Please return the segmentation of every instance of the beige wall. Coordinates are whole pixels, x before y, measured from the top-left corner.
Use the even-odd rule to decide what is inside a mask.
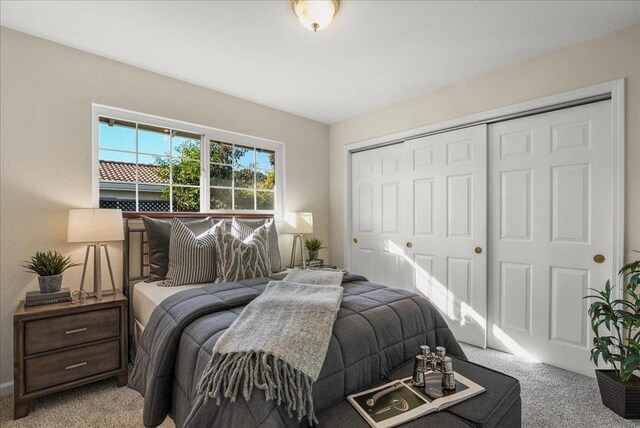
[[[343,263],[344,217],[344,145],[496,108],[539,98],[615,79],[626,78],[626,148],[625,247],[628,258],[630,249],[640,249],[640,132],[640,24],[539,57],[528,61],[503,68],[482,76],[379,110],[330,125],[330,157],[331,235],[330,248],[333,262],[339,264]]]
[[[72,254],[75,261],[83,261],[82,245],[65,244],[67,211],[71,207],[90,207],[92,198],[91,155],[91,103],[98,103],[280,141],[286,144],[286,209],[291,210],[308,210],[314,213],[316,236],[328,241],[329,226],[328,161],[328,126],[217,92],[169,78],[14,31],[2,27],[0,35],[0,73],[1,113],[0,156],[1,160],[0,223],[1,236],[0,253],[0,358],[1,364],[0,383],[12,382],[12,315],[17,304],[27,290],[38,289],[34,275],[24,272],[19,264],[37,250],[56,249]],[[65,274],[65,286],[77,289],[81,268],[77,267]],[[117,272],[121,272],[121,245],[111,249]]]

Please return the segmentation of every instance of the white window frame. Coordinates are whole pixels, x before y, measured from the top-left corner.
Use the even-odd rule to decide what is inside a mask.
[[[94,207],[99,207],[99,118],[104,117],[165,128],[179,130],[202,135],[201,151],[200,202],[200,212],[222,213],[229,214],[241,213],[272,214],[279,219],[284,216],[285,198],[284,180],[285,172],[285,144],[277,141],[181,121],[98,104],[92,104],[92,203]],[[273,151],[275,155],[275,171],[274,210],[210,210],[210,141],[215,141]]]

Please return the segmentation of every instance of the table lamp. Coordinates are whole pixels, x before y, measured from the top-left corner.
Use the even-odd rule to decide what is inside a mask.
[[[305,258],[302,238],[302,234],[309,233],[313,233],[313,217],[311,212],[291,212],[285,214],[285,222],[283,232],[286,233],[294,234],[294,238],[290,263],[290,268],[295,267],[295,255],[297,247],[297,243],[299,243],[302,260],[302,265],[304,269],[306,266],[306,262]]]
[[[94,280],[93,282],[95,294],[98,299],[102,299],[101,263],[101,247],[104,247],[108,267],[111,280],[112,290],[115,294],[115,284],[107,245],[103,242],[116,241],[124,241],[124,235],[122,217],[122,211],[119,209],[73,209],[69,211],[68,224],[68,242],[91,242],[87,247],[83,269],[80,289],[84,289],[84,283],[90,249],[94,248]]]

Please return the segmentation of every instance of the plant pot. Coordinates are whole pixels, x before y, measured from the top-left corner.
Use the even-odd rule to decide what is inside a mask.
[[[318,259],[318,257],[319,251],[308,251],[309,258],[308,256],[309,261],[314,260]]]
[[[60,291],[61,288],[63,275],[59,274],[60,275],[42,276],[38,276],[38,280],[41,293],[50,293]]]
[[[640,378],[634,375],[632,376],[631,385],[621,383],[615,375],[614,370],[595,370],[603,404],[620,416],[626,419],[640,419]]]

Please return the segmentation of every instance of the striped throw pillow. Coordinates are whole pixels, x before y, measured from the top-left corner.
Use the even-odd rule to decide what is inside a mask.
[[[158,284],[167,287],[189,284],[210,283],[216,279],[215,259],[215,229],[219,227],[220,223],[197,237],[183,222],[173,218],[169,246],[169,264],[166,279]]]
[[[272,272],[279,272],[285,269],[283,268],[277,231],[274,219],[265,222],[264,226],[267,230],[268,244],[268,254]],[[233,218],[231,228],[231,232],[233,236],[241,240],[245,239],[253,233],[255,230],[248,225]]]
[[[230,233],[226,232],[223,227],[215,227],[214,232],[216,251],[216,277],[215,282],[228,282],[269,276],[271,272],[270,264],[268,254],[268,242],[267,231],[265,227],[261,226],[250,234],[246,239],[242,240],[235,237]]]

